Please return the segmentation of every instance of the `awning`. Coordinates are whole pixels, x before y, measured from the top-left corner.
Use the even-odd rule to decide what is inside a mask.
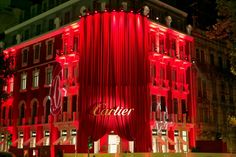
[[[42,144],[47,138],[50,138],[48,137],[43,137],[43,138],[39,140],[36,144],[37,146]]]
[[[178,138],[181,143],[185,145],[189,144],[187,142],[183,140],[183,138],[179,136]]]
[[[167,137],[167,139],[170,145],[175,145],[176,144],[171,138]]]
[[[161,145],[165,145],[166,143],[161,137],[157,136],[157,142],[161,144]]]
[[[30,138],[26,141],[24,142],[24,146],[28,145],[35,137],[32,137]]]

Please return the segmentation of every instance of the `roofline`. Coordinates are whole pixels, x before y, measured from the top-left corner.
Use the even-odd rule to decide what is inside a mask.
[[[81,20],[79,19],[77,20],[72,22],[57,29],[51,30],[53,31],[46,32],[43,34],[38,35],[40,36],[36,36],[20,43],[11,46],[6,48],[5,51],[11,51],[13,48],[14,50],[19,49],[25,47],[26,47],[35,43],[42,41],[46,39],[51,38],[64,32],[67,31],[68,28],[73,28],[73,25],[79,22]]]
[[[47,17],[47,16],[52,14],[58,11],[59,11],[64,8],[76,3],[80,1],[81,0],[70,0],[66,2],[51,9],[34,17],[19,24],[8,29],[3,32],[6,34],[8,34],[17,30],[28,25],[41,19]]]
[[[165,8],[170,10],[181,15],[185,17],[187,17],[188,14],[185,12],[181,10],[167,4],[159,0],[149,0],[150,2],[154,2],[153,3]]]

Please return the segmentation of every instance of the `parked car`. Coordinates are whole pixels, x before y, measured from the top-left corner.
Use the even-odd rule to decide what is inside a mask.
[[[16,155],[12,154],[14,153],[8,152],[0,152],[0,157],[16,157]]]

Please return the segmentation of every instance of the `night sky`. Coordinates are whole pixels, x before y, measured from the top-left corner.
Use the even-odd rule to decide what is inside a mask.
[[[206,30],[207,27],[212,25],[216,23],[217,12],[215,8],[216,8],[216,0],[161,0],[164,2],[188,13],[188,20],[191,24],[192,22],[192,16],[197,16],[197,26],[202,29]]]

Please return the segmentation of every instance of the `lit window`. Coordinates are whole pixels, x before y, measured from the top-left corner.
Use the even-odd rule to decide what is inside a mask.
[[[79,42],[78,37],[75,36],[74,39],[73,49],[76,53],[78,50],[78,40]]]
[[[23,140],[24,140],[23,136],[23,132],[19,132],[18,146],[18,148],[21,148],[22,150],[23,146]]]
[[[9,85],[10,83],[10,92],[13,92],[14,84],[14,78],[12,78],[14,77],[10,78]]]
[[[36,132],[34,131],[32,132],[31,133],[30,146],[32,148],[36,147]]]
[[[182,131],[183,144],[182,142],[183,146],[183,151],[186,152],[188,151],[188,147],[187,142],[188,138],[187,137],[187,131]]]
[[[50,66],[51,67],[47,67],[45,71],[46,73],[46,79],[45,83],[46,85],[50,85],[52,82],[52,67]]]
[[[22,67],[27,66],[28,58],[28,53],[29,49],[28,48],[24,48],[22,51]]]
[[[40,44],[36,44],[35,46],[34,44],[34,56],[33,61],[34,63],[38,63],[40,60],[40,49],[41,45]]]
[[[46,56],[47,54],[46,59],[51,59],[53,56],[53,47],[54,39],[48,39],[50,40],[46,41]]]
[[[62,130],[61,133],[60,141],[59,142],[60,144],[64,144],[66,142],[67,138],[67,130]]]
[[[4,143],[5,139],[5,137],[4,133],[1,133],[1,135],[0,142],[3,143]],[[4,144],[1,144],[0,147],[0,151],[4,151]]]
[[[35,88],[37,88],[39,85],[39,70],[35,70],[34,69],[33,74],[32,87]]]
[[[26,90],[27,76],[26,72],[25,74],[24,72],[21,76],[21,90]]]
[[[72,129],[71,132],[71,139],[70,143],[74,145],[76,145],[76,129]]]
[[[43,143],[44,146],[49,146],[50,142],[50,132],[49,131],[45,131],[44,133],[44,137],[45,139]]]

